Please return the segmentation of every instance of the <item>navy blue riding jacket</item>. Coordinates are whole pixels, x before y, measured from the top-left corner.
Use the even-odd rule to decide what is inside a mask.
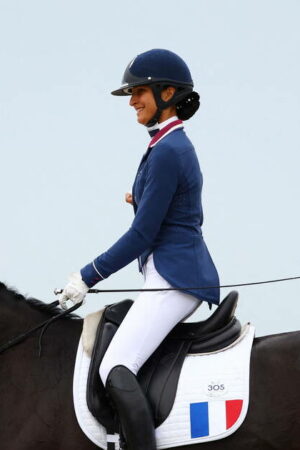
[[[132,190],[135,217],[129,230],[110,248],[81,270],[83,281],[90,287],[119,270],[138,257],[139,261],[140,272],[150,253],[153,253],[154,262],[157,272],[174,287],[185,288],[186,292],[202,300],[215,304],[219,304],[219,276],[202,236],[201,228],[203,221],[203,214],[201,201],[202,177],[197,156],[192,144],[186,135],[181,125],[177,125],[150,147],[144,155],[138,169]],[[211,287],[204,290],[189,290],[188,287]]]

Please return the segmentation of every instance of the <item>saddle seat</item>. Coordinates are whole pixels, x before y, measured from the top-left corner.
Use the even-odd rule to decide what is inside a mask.
[[[153,415],[155,427],[159,426],[168,416],[174,403],[180,372],[185,358],[187,354],[207,353],[225,348],[237,339],[241,332],[241,324],[234,316],[239,294],[235,291],[231,291],[209,318],[201,322],[180,323],[176,325],[157,349],[146,362],[140,370],[137,376],[142,388],[147,396]],[[87,392],[87,405],[94,417],[108,430],[118,432],[114,418],[114,413],[99,375],[100,364],[112,338],[132,305],[133,300],[125,300],[118,303],[108,306],[104,311],[98,327],[89,370]]]

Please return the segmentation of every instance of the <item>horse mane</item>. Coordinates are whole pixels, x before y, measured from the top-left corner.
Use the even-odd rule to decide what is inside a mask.
[[[9,295],[12,299],[19,302],[23,302],[37,310],[49,314],[50,317],[52,317],[61,313],[62,313],[62,309],[54,305],[48,304],[37,299],[30,297],[26,297],[21,294],[16,290],[7,287],[4,283],[0,282],[0,294],[4,293]],[[80,318],[78,315],[71,313],[64,317],[66,319],[76,319]]]

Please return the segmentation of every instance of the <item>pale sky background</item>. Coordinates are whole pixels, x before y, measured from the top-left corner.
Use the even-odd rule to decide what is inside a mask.
[[[167,48],[181,55],[190,67],[196,88],[201,96],[201,109],[186,125],[186,131],[196,148],[204,176],[203,200],[205,219],[203,229],[205,239],[219,272],[222,284],[238,283],[300,275],[299,233],[300,229],[299,196],[300,140],[299,136],[300,102],[300,1],[257,0],[127,1],[0,0],[0,143],[1,159],[0,182],[0,280],[24,294],[49,302],[54,300],[53,288],[65,286],[69,272],[76,271],[106,249],[128,229],[133,217],[132,207],[124,202],[124,193],[130,190],[137,167],[149,141],[146,130],[136,122],[135,112],[128,106],[128,98],[112,97],[109,92],[119,86],[127,63],[138,53],[154,48]],[[300,280],[240,289],[238,316],[242,322],[251,321],[256,327],[257,335],[300,329]],[[96,286],[102,289],[141,288],[143,280],[135,262]],[[82,316],[115,301],[133,296],[126,294],[89,295],[81,311]],[[195,319],[207,316],[208,308],[203,306]],[[228,293],[229,289],[222,289],[222,298]]]

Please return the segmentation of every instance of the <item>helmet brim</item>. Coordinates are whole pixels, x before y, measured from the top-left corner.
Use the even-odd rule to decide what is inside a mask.
[[[123,87],[120,87],[120,88],[111,92],[112,95],[117,96],[127,96],[131,95],[131,92],[128,92],[128,86],[127,88]]]
[[[127,96],[132,95],[132,88],[139,86],[143,86],[152,84],[157,80],[152,80],[151,78],[151,83],[149,79],[139,79],[139,80],[129,83],[127,83],[123,85],[118,89],[111,92],[112,95],[119,96]]]

